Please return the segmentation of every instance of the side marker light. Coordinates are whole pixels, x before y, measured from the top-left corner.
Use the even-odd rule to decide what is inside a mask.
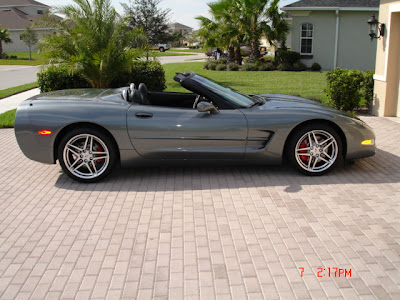
[[[52,131],[48,130],[42,130],[37,132],[41,135],[51,135],[52,133]]]
[[[366,140],[365,140],[361,142],[361,145],[374,145],[375,142],[373,138],[372,140],[370,139]]]

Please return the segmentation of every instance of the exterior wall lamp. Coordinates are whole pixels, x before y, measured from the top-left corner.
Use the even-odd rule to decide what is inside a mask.
[[[371,39],[371,42],[374,38],[378,39],[383,36],[384,36],[385,32],[385,25],[384,23],[380,23],[375,17],[375,16],[374,12],[367,23],[368,23],[370,27],[370,31],[369,35]]]

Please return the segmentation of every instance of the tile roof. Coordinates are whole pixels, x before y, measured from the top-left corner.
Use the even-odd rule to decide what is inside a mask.
[[[36,20],[42,16],[43,15],[29,15],[16,8],[11,8],[5,9],[0,8],[0,24],[2,28],[13,29],[25,29],[31,22]]]
[[[285,6],[284,7],[284,8],[301,7],[359,7],[357,8],[366,7],[375,7],[373,8],[379,7],[380,3],[380,0],[301,0]]]
[[[0,7],[9,7],[25,5],[30,5],[28,6],[34,5],[46,7],[50,7],[42,3],[32,0],[0,0]]]
[[[180,23],[176,23],[178,22],[170,24],[170,27],[182,29],[192,29],[191,27],[184,25]]]

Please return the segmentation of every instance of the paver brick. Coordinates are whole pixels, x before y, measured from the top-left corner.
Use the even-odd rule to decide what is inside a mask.
[[[384,118],[364,117],[376,132],[378,149],[376,156],[357,161],[354,165],[339,164],[335,171],[321,177],[304,177],[286,166],[270,167],[187,167],[118,169],[103,182],[87,185],[74,182],[61,172],[59,165],[44,165],[28,160],[19,150],[12,129],[0,129],[0,253],[0,299],[247,299],[400,299],[400,124]],[[351,269],[351,276],[327,275],[327,268]]]

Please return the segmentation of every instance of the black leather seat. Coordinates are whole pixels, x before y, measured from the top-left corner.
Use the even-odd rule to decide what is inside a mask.
[[[142,104],[142,98],[140,92],[138,90],[134,89],[134,90],[130,92],[129,97],[129,102],[133,103]]]
[[[138,90],[141,96],[142,103],[140,104],[147,105],[151,105],[151,102],[150,102],[148,90],[145,84],[144,83],[140,83]]]

